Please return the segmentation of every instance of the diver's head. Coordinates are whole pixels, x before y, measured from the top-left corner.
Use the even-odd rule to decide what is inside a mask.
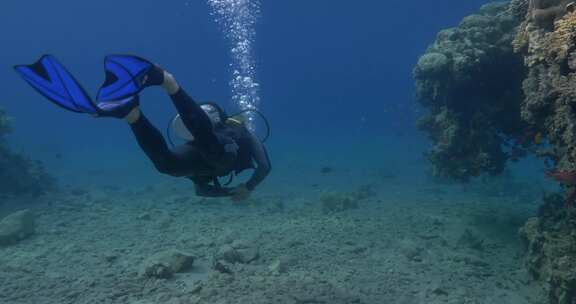
[[[207,115],[211,121],[214,125],[218,124],[222,122],[221,116],[219,110],[212,104],[208,103],[200,105],[202,109]]]
[[[216,104],[211,102],[208,102],[200,104],[201,109],[205,112],[214,126],[224,123],[227,119],[227,115],[222,108],[221,108]],[[171,123],[171,130],[180,138],[186,141],[193,141],[194,137],[191,132],[187,129],[182,120],[179,114],[174,117]]]
[[[200,104],[202,109],[207,115],[210,119],[214,126],[224,122],[227,118],[227,116],[223,109],[218,105],[216,103],[210,102]]]

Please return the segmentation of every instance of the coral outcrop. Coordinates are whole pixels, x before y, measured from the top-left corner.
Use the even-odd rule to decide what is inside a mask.
[[[576,172],[576,19],[575,2],[562,0],[535,1],[531,0],[529,4],[525,19],[518,29],[515,48],[524,58],[528,73],[523,83],[523,89],[525,97],[521,107],[521,118],[545,135],[551,147],[539,153],[556,172]],[[528,244],[528,252],[527,265],[534,278],[547,286],[551,303],[567,304],[576,302],[576,274],[573,270],[576,266],[576,211],[572,208],[563,207],[565,202],[573,200],[575,190],[573,183],[563,183],[565,195],[549,196],[538,217],[530,220],[521,231]],[[514,0],[519,4],[527,0]]]
[[[0,108],[0,195],[38,195],[55,188],[55,182],[53,178],[45,172],[44,168],[40,162],[34,161],[25,156],[13,152],[8,146],[6,136],[11,130],[10,120],[5,111]]]
[[[528,13],[527,18],[519,30],[519,35],[526,35],[525,46],[517,49],[525,57],[525,65],[530,69],[523,85],[525,99],[521,108],[521,116],[526,122],[542,131],[554,149],[550,149],[545,155],[555,164],[558,170],[571,171],[576,170],[576,88],[575,84],[576,78],[576,12],[568,12],[564,15],[555,17],[553,28],[549,29],[534,22],[529,18],[533,13]]]
[[[563,198],[558,195],[551,195],[546,198],[546,202],[541,208],[538,217],[531,218],[519,232],[526,244],[527,252],[526,264],[530,274],[536,279],[544,284],[548,291],[550,303],[567,304],[573,303],[576,298],[576,246],[576,210],[563,208]]]
[[[521,234],[527,245],[527,266],[532,277],[547,288],[550,304],[576,304],[576,209],[570,205],[576,195],[574,176],[576,169],[576,1],[560,0],[514,0],[507,4],[492,4],[483,8],[478,15],[465,18],[459,27],[441,32],[436,41],[420,59],[414,72],[420,102],[431,111],[421,119],[420,126],[429,134],[434,146],[428,155],[437,175],[463,180],[485,173],[501,173],[507,161],[531,153],[541,158],[550,169],[548,175],[564,187],[563,193],[547,196],[538,216],[529,220],[521,230]]]
[[[427,155],[433,167],[433,175],[465,181],[484,173],[497,174],[501,173],[508,159],[517,157],[521,150],[521,144],[512,140],[520,137],[526,128],[520,117],[519,110],[522,99],[522,82],[526,72],[522,62],[522,57],[515,53],[512,44],[516,27],[520,22],[513,11],[504,3],[492,3],[482,7],[479,13],[465,18],[458,27],[444,30],[439,33],[436,40],[419,60],[414,70],[418,101],[430,111],[418,121],[419,128],[428,134],[433,143],[433,147]],[[520,6],[516,10],[523,10]]]

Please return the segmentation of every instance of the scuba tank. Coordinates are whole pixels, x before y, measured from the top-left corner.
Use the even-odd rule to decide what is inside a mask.
[[[265,116],[259,111],[255,109],[249,109],[243,110],[229,117],[217,104],[208,102],[206,103],[201,103],[201,106],[208,105],[217,109],[220,115],[220,121],[225,124],[233,122],[240,124],[244,124],[245,118],[242,116],[247,113],[254,113],[261,117],[266,127],[266,135],[260,140],[263,144],[268,140],[271,134],[271,130],[269,122]],[[174,135],[184,141],[190,142],[194,140],[194,136],[185,126],[179,114],[176,114],[170,121],[166,130],[166,137],[173,148],[175,146],[172,135]]]
[[[221,123],[225,125],[245,125],[245,119],[244,114],[249,113],[254,113],[261,117],[266,127],[266,132],[264,137],[260,140],[263,144],[269,139],[271,132],[270,124],[265,116],[259,111],[255,109],[249,109],[243,110],[229,117],[216,103],[202,103],[201,106],[206,112],[208,108],[203,106],[208,106],[212,107],[218,111],[218,117],[211,117],[212,122],[216,118]],[[170,120],[166,130],[166,137],[173,148],[175,146],[172,135],[174,135],[184,141],[189,142],[194,141],[194,136],[185,126],[179,114],[177,114]],[[226,186],[232,183],[235,174],[233,171],[229,176],[228,180],[224,185]],[[217,177],[214,178],[214,183],[217,187],[221,187],[221,184]],[[209,115],[214,115],[214,113],[206,113]]]

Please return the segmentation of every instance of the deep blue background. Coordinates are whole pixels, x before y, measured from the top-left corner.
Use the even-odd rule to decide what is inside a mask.
[[[457,25],[463,17],[475,11],[486,1],[474,0],[407,1],[403,0],[323,1],[298,0],[284,1],[267,0],[262,3],[262,15],[258,28],[255,54],[262,91],[262,108],[273,124],[273,146],[302,142],[318,145],[309,149],[322,149],[322,143],[363,138],[379,140],[380,136],[414,134],[415,110],[413,82],[410,72],[418,57],[433,40],[440,29]],[[204,0],[177,1],[119,0],[80,1],[74,0],[37,1],[27,0],[3,0],[0,6],[0,38],[2,42],[0,62],[0,105],[7,108],[16,119],[13,142],[37,154],[81,150],[99,151],[116,150],[138,151],[128,130],[121,122],[91,118],[66,112],[46,102],[22,81],[11,69],[13,64],[34,62],[42,53],[52,53],[59,57],[90,91],[94,93],[103,79],[102,58],[107,53],[135,53],[157,62],[175,74],[192,95],[200,100],[213,100],[222,103],[232,112],[235,108],[230,102],[228,44]],[[143,108],[162,129],[173,111],[166,97],[158,90],[149,90],[143,97]]]

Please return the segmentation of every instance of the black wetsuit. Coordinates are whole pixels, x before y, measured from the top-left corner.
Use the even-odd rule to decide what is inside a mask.
[[[170,96],[184,124],[194,137],[194,141],[170,149],[160,131],[154,127],[146,117],[142,114],[136,122],[131,124],[131,128],[137,139],[139,145],[153,163],[159,172],[173,176],[186,177],[192,180],[196,187],[196,192],[198,196],[214,197],[231,196],[233,188],[221,187],[217,180],[218,176],[226,176],[233,172],[238,173],[249,168],[256,168],[253,174],[245,186],[251,191],[267,176],[271,169],[270,161],[265,148],[258,138],[242,124],[231,125],[224,122],[213,126],[209,117],[202,109],[181,87],[178,92]]]

